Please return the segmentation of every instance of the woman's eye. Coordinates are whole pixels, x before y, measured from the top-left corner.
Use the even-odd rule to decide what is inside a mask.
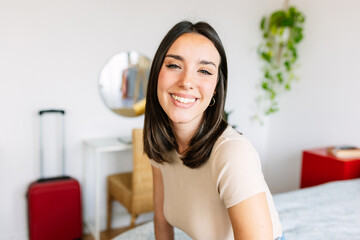
[[[171,69],[180,68],[178,65],[174,64],[169,64],[167,65],[166,66],[166,67]]]
[[[199,70],[199,72],[200,72],[207,75],[211,75],[213,74],[206,70]]]

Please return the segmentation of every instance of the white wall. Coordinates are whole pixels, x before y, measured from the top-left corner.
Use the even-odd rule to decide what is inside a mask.
[[[256,50],[260,38],[259,21],[263,15],[283,5],[282,0],[254,1],[248,0],[236,1],[228,0],[222,1],[188,0],[175,3],[162,0],[156,1],[40,1],[15,0],[0,2],[0,107],[1,111],[0,132],[0,239],[27,239],[26,203],[25,196],[28,184],[39,177],[37,110],[44,108],[63,108],[67,110],[67,167],[70,175],[82,180],[82,141],[87,138],[130,135],[132,127],[142,127],[143,117],[132,119],[115,115],[104,106],[97,90],[97,79],[102,66],[113,54],[125,50],[135,50],[152,57],[162,37],[179,20],[187,19],[192,21],[205,20],[213,25],[223,40],[228,55],[229,69],[229,89],[226,109],[235,111],[229,118],[253,143],[258,150],[262,159],[265,175],[273,192],[298,188],[301,149],[345,142],[360,144],[354,133],[359,131],[359,113],[354,111],[359,98],[355,93],[360,84],[354,80],[360,71],[355,59],[359,51],[359,33],[353,30],[360,19],[355,13],[360,11],[359,3],[349,0],[346,4],[339,1],[294,1],[307,15],[304,41],[300,47],[300,59],[302,66],[298,73],[303,80],[295,85],[292,92],[284,96],[280,113],[267,120],[265,127],[249,121],[256,92],[254,87],[261,75]],[[113,163],[121,170],[129,168],[129,163]],[[115,161],[125,156],[117,154],[108,157]],[[336,106],[337,116],[332,110],[332,106]]]
[[[333,145],[350,144],[360,146],[360,113],[359,109],[360,97],[360,63],[359,59],[360,53],[360,32],[356,26],[360,21],[360,3],[354,0],[342,1],[322,1],[296,1],[296,5],[306,14],[305,37],[299,48],[300,66],[298,73],[301,78],[299,82],[295,83],[292,91],[281,98],[280,112],[270,118],[269,131],[269,137],[267,143],[266,171],[269,184],[273,192],[280,192],[297,188],[300,180],[302,150]]]
[[[166,1],[30,1],[2,1],[0,11],[0,62],[1,70],[0,107],[2,111],[1,117],[0,154],[0,184],[1,190],[0,239],[25,239],[27,235],[26,206],[25,194],[29,183],[39,177],[38,144],[38,127],[37,110],[44,108],[63,108],[67,110],[66,126],[67,134],[67,168],[70,175],[82,180],[82,139],[97,137],[130,135],[131,128],[142,126],[143,117],[132,119],[118,116],[109,111],[102,102],[97,89],[97,78],[102,67],[113,54],[125,50],[136,50],[148,56],[152,57],[160,41],[172,25],[183,19],[209,21],[218,30],[228,52],[231,71],[230,76],[229,107],[235,111],[232,121],[239,121],[239,125],[244,125],[261,152],[265,147],[265,137],[256,138],[263,133],[263,128],[248,125],[249,107],[253,84],[249,80],[258,77],[255,50],[258,34],[257,30],[258,20],[264,11],[250,1],[237,2],[233,1],[183,1],[179,4],[173,5]]]

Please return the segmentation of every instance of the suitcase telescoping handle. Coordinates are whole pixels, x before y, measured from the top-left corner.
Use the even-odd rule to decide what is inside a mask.
[[[40,117],[40,169],[41,179],[45,178],[44,177],[44,168],[43,139],[43,129],[42,116],[45,114],[53,113],[62,115],[62,122],[61,126],[62,130],[62,139],[61,143],[62,147],[61,146],[62,162],[62,175],[65,176],[65,129],[64,122],[65,110],[59,109],[48,109],[46,110],[40,110],[38,113]]]
[[[60,114],[65,115],[65,111],[64,110],[54,109],[49,109],[47,110],[40,110],[39,113],[40,116],[46,113],[62,113]]]

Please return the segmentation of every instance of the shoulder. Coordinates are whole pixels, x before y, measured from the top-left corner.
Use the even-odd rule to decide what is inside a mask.
[[[213,182],[219,193],[220,197],[224,202],[227,208],[256,194],[256,193],[265,192],[266,188],[264,182],[264,178],[262,173],[260,160],[257,152],[248,139],[231,128],[227,128],[214,146],[214,148],[210,158],[210,169]]]
[[[261,165],[259,156],[257,152],[249,140],[243,135],[239,133],[229,126],[220,137],[215,144],[209,160],[210,160],[210,168],[213,173],[220,172],[227,168],[229,172],[234,170],[238,173],[247,172],[257,172],[261,171]]]
[[[228,153],[232,153],[232,155],[235,153],[250,153],[257,154],[256,150],[255,149],[251,143],[245,136],[238,132],[230,126],[227,127],[227,128],[219,138],[216,142],[213,148],[212,155],[211,153],[212,156],[217,155],[220,153],[224,154]]]

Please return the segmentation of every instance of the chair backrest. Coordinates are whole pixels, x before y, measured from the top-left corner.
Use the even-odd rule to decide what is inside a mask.
[[[138,195],[142,195],[144,197],[147,195],[151,195],[151,199],[153,192],[153,187],[152,172],[151,167],[150,160],[144,152],[143,147],[143,129],[133,129],[132,135],[133,149],[133,163],[132,186],[132,191],[134,196]]]

